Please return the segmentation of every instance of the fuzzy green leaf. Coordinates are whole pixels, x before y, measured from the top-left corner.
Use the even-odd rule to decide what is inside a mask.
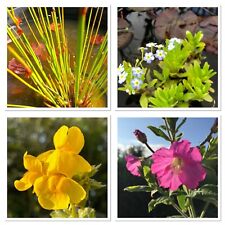
[[[157,205],[161,204],[170,205],[171,203],[170,199],[168,198],[170,197],[163,196],[156,199],[153,199],[149,202],[148,207],[148,211],[151,212]]]

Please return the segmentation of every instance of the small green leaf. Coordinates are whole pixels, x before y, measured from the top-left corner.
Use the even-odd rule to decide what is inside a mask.
[[[177,127],[176,130],[176,132],[178,132],[182,125],[186,122],[187,118],[184,118]]]
[[[101,164],[96,165],[98,166],[93,165],[92,168],[91,172],[89,173],[89,177],[91,177],[95,175],[99,170],[99,169],[101,166]]]
[[[139,102],[142,108],[147,108],[148,106],[148,98],[145,93],[143,93],[140,98]]]
[[[52,218],[68,218],[71,216],[65,211],[67,210],[55,210],[51,212],[50,215]]]
[[[155,184],[155,180],[153,176],[150,172],[150,166],[148,166],[144,165],[143,168],[143,175],[149,186],[153,186],[151,185]]]
[[[153,80],[149,82],[149,86],[151,89],[154,85],[155,87],[155,85],[158,81],[158,79],[153,79]]]
[[[95,218],[96,216],[95,209],[89,207],[85,207],[85,208],[78,209],[78,217],[81,218]]]
[[[104,187],[107,185],[102,184],[102,183],[95,180],[96,179],[91,179],[89,180],[90,184],[90,187],[93,189],[99,189]]]
[[[148,211],[151,212],[157,205],[161,204],[170,205],[171,203],[170,199],[168,198],[170,197],[163,196],[156,199],[153,199],[149,202],[148,207]]]
[[[186,210],[186,196],[184,195],[178,195],[177,198],[178,203],[180,207],[182,210],[183,211],[185,212]]]
[[[212,102],[213,100],[213,99],[208,93],[203,99],[208,102]]]
[[[180,133],[178,135],[177,134],[175,138],[176,140],[177,141],[178,141],[182,138],[183,134],[182,132]]]

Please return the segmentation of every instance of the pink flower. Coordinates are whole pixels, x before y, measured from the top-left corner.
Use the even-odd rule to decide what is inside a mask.
[[[137,176],[141,176],[140,171],[139,173],[139,168],[141,165],[141,160],[137,157],[130,154],[125,157],[126,163],[126,167],[127,169],[132,175]]]
[[[153,163],[151,167],[151,170],[154,175],[155,173],[160,186],[167,188],[174,191],[178,189],[180,185],[184,184],[190,189],[194,189],[198,187],[200,181],[204,180],[206,176],[206,172],[202,165],[201,166],[202,157],[198,148],[196,147],[190,147],[190,141],[185,140],[178,142],[173,142],[169,149],[163,147],[156,151],[152,156]]]

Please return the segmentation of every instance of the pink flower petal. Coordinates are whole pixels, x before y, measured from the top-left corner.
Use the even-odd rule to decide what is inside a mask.
[[[187,186],[190,189],[194,189],[198,187],[200,181],[204,180],[206,176],[206,172],[205,170],[200,163],[185,163],[183,167],[181,173],[180,171],[179,177],[183,184]]]
[[[159,173],[159,172],[164,170],[166,167],[171,165],[172,157],[170,158],[164,158],[163,160],[159,161],[153,163],[151,167],[151,172],[154,174]]]
[[[173,152],[166,148],[163,147],[161,148],[154,153],[151,158],[154,160],[160,160],[164,158],[172,157],[173,156]]]
[[[173,142],[170,148],[171,149],[173,149],[174,155],[175,156],[186,156],[186,153],[187,155],[190,148],[190,142],[186,140],[183,140],[179,142]]]
[[[190,150],[190,156],[193,161],[197,162],[201,162],[202,161],[202,157],[200,151],[197,147],[192,147]]]
[[[165,188],[169,188],[169,189],[174,191],[177,190],[182,183],[179,178],[178,174],[174,173],[171,169],[169,169],[160,177],[158,177],[160,185],[161,186]]]
[[[125,157],[126,163],[126,167],[127,169],[132,175],[137,176],[141,176],[140,171],[139,173],[139,168],[141,165],[141,160],[137,157],[132,155],[128,155]]]

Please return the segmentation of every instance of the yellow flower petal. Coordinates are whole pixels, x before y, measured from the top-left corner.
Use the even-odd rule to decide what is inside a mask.
[[[83,157],[79,155],[75,155],[75,153],[72,158],[73,158],[74,164],[75,165],[74,168],[74,175],[79,175],[81,173],[86,173],[91,172],[92,168],[88,161],[83,158]]]
[[[34,187],[34,191],[38,197],[39,204],[45,209],[52,210],[64,209],[68,208],[69,203],[71,202],[69,194],[70,194],[69,191],[76,192],[77,192],[79,197],[76,199],[79,200],[82,196],[83,198],[82,190],[82,186],[81,188],[76,186],[72,183],[72,188],[75,188],[72,190],[71,188],[68,192],[68,187],[65,187],[65,191],[63,188],[62,190],[62,186],[68,186],[67,181],[64,185],[64,180],[65,180],[69,179],[61,175],[55,175],[51,176],[43,176],[39,178],[35,181]]]
[[[47,151],[42,153],[37,156],[38,159],[42,162],[46,162],[49,157],[53,152],[55,150],[49,150]]]
[[[91,167],[89,163],[81,156],[65,151],[57,150],[55,150],[50,156],[48,159],[48,168],[47,173],[50,174],[55,174],[59,173],[64,175],[70,178],[78,174],[89,172],[91,171]]]
[[[23,161],[25,169],[27,169],[29,171],[33,171],[41,173],[42,171],[42,165],[40,161],[40,160],[35,157],[31,155],[28,155],[27,152],[24,154]]]
[[[68,129],[68,127],[66,126],[62,126],[55,134],[53,139],[54,143],[56,149],[58,149],[66,151],[70,151],[76,154],[79,154],[84,145],[84,138],[83,134],[79,128],[74,126]]]
[[[63,146],[63,150],[70,151],[76,154],[79,154],[82,149],[84,145],[84,136],[80,129],[78,127],[72,126],[74,127],[69,128],[68,132],[67,141],[64,147]]]
[[[67,140],[68,127],[64,125],[60,127],[54,135],[53,141],[54,143],[54,145],[56,149],[61,149],[59,148],[63,147]]]
[[[20,180],[16,180],[14,183],[15,188],[20,191],[24,191],[28,189],[33,185],[35,181],[40,175],[39,173],[33,172],[26,172],[22,178]]]
[[[61,182],[59,184],[59,188],[63,193],[67,193],[70,198],[70,202],[73,203],[77,204],[83,200],[86,196],[86,192],[80,184],[73,180],[68,178],[61,179]]]
[[[68,195],[61,192],[51,193],[50,191],[49,193],[45,195],[41,195],[38,197],[38,201],[42,208],[49,210],[54,210],[67,209],[70,202],[70,199]]]

